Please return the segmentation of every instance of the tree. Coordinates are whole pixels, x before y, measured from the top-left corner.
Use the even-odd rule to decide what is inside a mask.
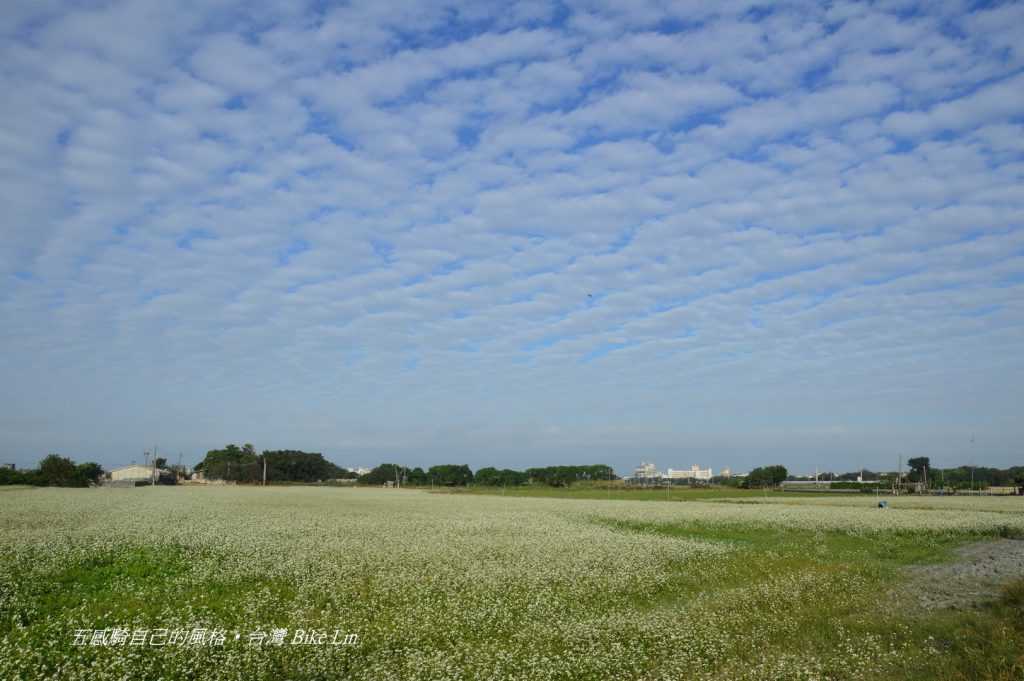
[[[557,487],[568,486],[575,482],[581,481],[617,479],[611,467],[602,464],[594,465],[560,466],[527,469],[525,473],[531,481],[542,483]]]
[[[321,453],[312,453],[294,450],[263,451],[260,463],[266,461],[267,471],[267,480],[275,482],[287,481],[292,482],[313,482],[331,479],[349,477],[349,472],[326,460]],[[353,473],[350,477],[357,477]],[[262,476],[262,468],[259,475]]]
[[[157,469],[161,469],[166,468],[167,463],[167,459],[164,457],[157,457],[154,461],[154,465]]]
[[[463,486],[473,481],[474,476],[468,465],[445,464],[443,465],[432,466],[427,472],[427,476],[432,479],[436,484],[444,486]]]
[[[44,485],[53,486],[71,486],[76,481],[76,469],[74,464],[71,459],[62,457],[58,454],[50,454],[40,462],[40,477]]]
[[[5,467],[0,468],[0,485],[10,485],[29,484],[28,478],[23,471],[15,470]]]
[[[204,459],[195,469],[203,471],[205,476],[209,479],[219,479],[246,482],[254,482],[262,477],[262,469],[258,462],[254,447],[250,443],[240,447],[234,444],[229,444],[224,449],[208,451]]]
[[[910,469],[908,476],[908,480],[912,482],[923,482],[927,477],[927,472],[930,465],[930,461],[929,457],[917,457],[908,459],[907,464]]]
[[[748,487],[773,487],[778,485],[786,479],[788,475],[787,469],[781,465],[772,465],[774,466],[761,467],[753,469],[748,475],[746,479],[746,483]]]
[[[360,484],[375,485],[383,485],[389,482],[394,482],[402,479],[403,473],[406,467],[391,463],[384,463],[372,469],[373,470],[357,479]]]
[[[411,470],[406,469],[406,482],[411,485],[426,485],[430,483],[430,479],[426,472],[420,467],[416,467]]]
[[[76,466],[76,479],[80,481],[83,485],[93,484],[97,483],[104,474],[104,470],[98,463],[92,462],[85,462]]]
[[[508,469],[498,469],[491,467],[481,469],[474,474],[474,483],[486,486],[513,486],[525,484],[529,481],[528,475],[524,472]]]

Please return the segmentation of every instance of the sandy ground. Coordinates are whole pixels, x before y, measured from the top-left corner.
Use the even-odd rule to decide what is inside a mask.
[[[1024,577],[1024,540],[1002,539],[969,544],[957,550],[955,559],[947,563],[908,567],[908,578],[904,585],[904,594],[920,607],[928,610],[946,608],[962,609],[974,607],[996,598],[1002,585],[1011,580]]]

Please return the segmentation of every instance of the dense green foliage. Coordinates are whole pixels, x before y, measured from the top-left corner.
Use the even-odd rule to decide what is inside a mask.
[[[75,487],[84,487],[98,482],[105,472],[100,465],[94,462],[88,462],[77,464],[67,457],[63,457],[58,454],[50,454],[41,461],[38,469],[30,470],[12,470],[8,468],[0,469],[0,485],[21,485]]]
[[[977,466],[961,466],[949,468],[935,468],[930,465],[930,458],[925,456],[908,458],[902,479],[906,482],[916,483],[927,481],[929,488],[973,489],[984,489],[991,486],[1008,487],[1024,487],[1024,466],[1015,466],[1004,469]],[[866,470],[850,472],[840,474],[824,471],[819,474],[819,479],[823,481],[832,481],[855,482],[858,476],[862,476],[864,480],[880,480],[883,486],[892,486],[898,475],[897,471],[883,472]]]
[[[611,468],[603,464],[586,466],[556,466],[540,468],[532,468],[522,471],[509,469],[483,468],[474,473],[467,464],[447,464],[431,466],[425,473],[420,467],[412,469],[393,463],[383,463],[358,479],[361,484],[378,485],[397,483],[404,485],[423,486],[462,487],[471,483],[489,487],[519,486],[531,483],[556,487],[564,487],[577,482],[618,480]]]
[[[267,481],[311,482],[339,478],[352,478],[356,475],[326,460],[321,453],[313,453],[291,450],[263,451],[262,457],[267,461]]]
[[[218,479],[243,482],[254,482],[262,478],[262,470],[258,463],[255,448],[250,443],[240,447],[234,444],[230,444],[222,449],[208,451],[204,459],[196,466],[194,470],[201,471],[207,479]]]
[[[752,470],[747,476],[745,481],[747,487],[772,487],[777,485],[786,480],[788,472],[784,466],[778,465],[773,466],[759,467]]]
[[[525,484],[529,482],[529,477],[525,472],[508,469],[497,469],[493,467],[486,467],[477,471],[475,475],[475,484],[487,486],[515,486]]]
[[[941,486],[959,489],[977,488],[982,488],[990,486],[1013,486],[1024,487],[1024,466],[1016,466],[1004,469],[984,467],[961,466],[954,468],[929,470],[929,483],[933,486]]]
[[[285,482],[312,482],[340,478],[352,478],[354,474],[326,460],[321,453],[311,453],[294,450],[272,450],[257,454],[252,444],[246,444],[241,447],[230,443],[223,449],[208,451],[203,461],[195,467],[209,479],[220,479],[238,482],[258,482],[263,480],[264,464],[266,469],[266,479],[268,483]]]
[[[373,485],[383,485],[389,483],[401,483],[407,471],[406,467],[391,463],[384,463],[372,469],[370,473],[360,476],[358,480],[360,484]]]
[[[594,465],[570,466],[554,466],[539,468],[529,468],[524,472],[532,482],[537,482],[556,487],[568,486],[575,482],[583,481],[610,480],[617,479],[611,467],[602,464]]]
[[[430,479],[427,473],[421,467],[410,468],[404,468],[405,477],[403,479],[403,484],[407,484],[421,486],[430,484]]]
[[[412,469],[398,464],[384,463],[375,468],[369,473],[359,477],[359,483],[366,485],[376,485],[393,484],[419,486],[437,485],[442,486],[464,486],[474,481],[474,474],[467,464],[449,464],[434,466],[427,471],[417,467]]]
[[[426,474],[433,484],[444,486],[462,486],[473,482],[474,476],[469,466],[464,464],[444,464],[430,467]]]
[[[930,466],[930,457],[914,457],[907,460],[908,469],[910,469],[908,479],[913,482],[917,482],[926,480]]]

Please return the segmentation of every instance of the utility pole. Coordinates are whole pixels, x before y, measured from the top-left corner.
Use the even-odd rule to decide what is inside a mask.
[[[972,434],[970,442],[971,446],[971,489],[972,495],[974,490],[974,477],[975,467],[974,444],[974,434]]]
[[[266,455],[261,456],[263,465],[262,470],[262,486],[266,487],[267,469]]]
[[[894,488],[894,495],[898,496],[899,492],[902,482],[902,457],[898,457],[898,462],[897,475],[895,479]]]

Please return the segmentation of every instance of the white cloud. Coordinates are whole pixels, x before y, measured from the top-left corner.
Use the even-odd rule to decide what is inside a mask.
[[[1021,399],[1024,268],[1020,59],[1013,29],[1020,9],[1012,3],[970,14],[955,5],[929,6],[910,16],[880,5],[791,3],[756,12],[750,3],[575,3],[565,16],[552,3],[381,3],[316,10],[293,6],[189,5],[188,10],[126,0],[102,6],[15,6],[3,16],[0,79],[10,98],[0,115],[0,203],[5,206],[0,257],[0,375],[11,389],[0,410],[0,448],[24,465],[54,448],[116,464],[152,441],[196,455],[228,438],[321,450],[344,462],[374,464],[382,442],[411,464],[458,456],[476,464],[486,443],[511,466],[601,456],[626,469],[638,449],[701,441],[731,454],[733,467],[762,463],[759,442],[791,448],[788,462],[799,468],[807,443],[781,432],[843,433],[866,463],[891,461],[893,413],[907,424],[898,430],[944,464],[960,463],[959,434],[992,424],[991,464],[1008,464],[1021,433],[1013,406]]]
[[[995,121],[1001,121],[1017,116],[1024,108],[1024,76],[1018,75],[984,87],[968,95],[938,104],[926,111],[894,112],[885,119],[884,124],[889,131],[904,137],[918,137],[938,132],[950,131],[957,132]]]

